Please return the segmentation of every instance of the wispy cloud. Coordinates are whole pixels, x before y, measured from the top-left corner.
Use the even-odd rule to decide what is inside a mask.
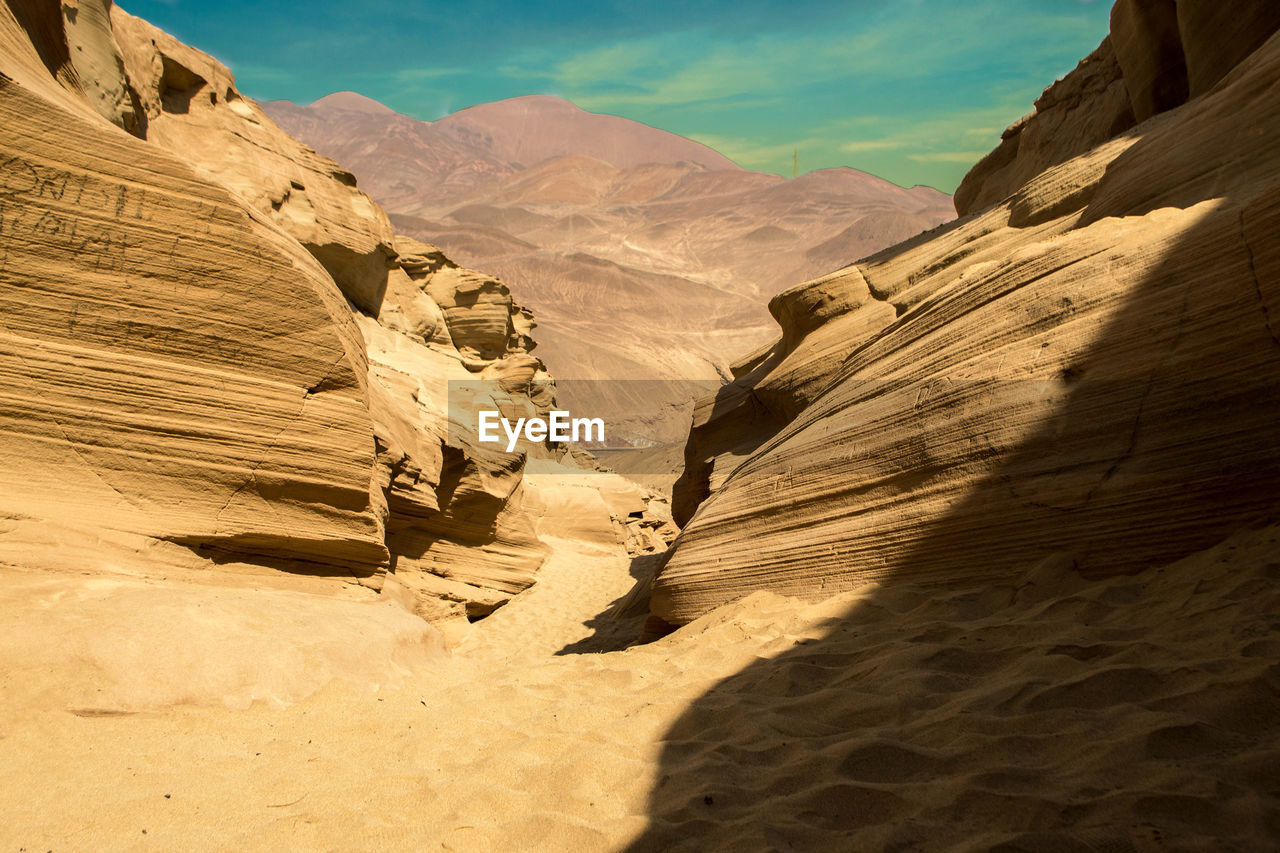
[[[794,0],[784,8],[764,0],[704,0],[692,7],[677,0],[649,0],[645,5],[579,0],[540,5],[507,0],[445,0],[431,7],[394,0],[314,0],[300,19],[293,5],[236,0],[131,0],[130,9],[232,61],[243,88],[253,96],[307,102],[337,89],[355,89],[409,115],[430,118],[472,104],[531,93],[558,94],[594,111],[622,115],[705,142],[750,167],[789,175],[797,147],[802,170],[850,165],[896,181],[953,188],[973,158],[996,144],[1003,128],[1026,112],[1044,85],[1070,70],[1106,33],[1109,3],[1091,0]]]
[[[469,73],[469,69],[462,67],[419,67],[415,68],[402,68],[395,71],[392,76],[398,83],[415,83],[428,80],[434,80],[465,75]]]
[[[998,142],[1000,131],[1028,110],[1039,89],[1066,71],[1101,38],[1100,15],[1082,16],[1060,3],[1011,4],[994,0],[905,0],[830,18],[815,28],[793,27],[766,32],[723,33],[707,28],[678,29],[579,48],[533,46],[517,53],[502,71],[595,111],[622,114],[675,130],[713,147],[746,166],[789,175],[797,147],[804,169],[849,165],[873,171],[903,183],[930,182],[951,189],[966,169]]]

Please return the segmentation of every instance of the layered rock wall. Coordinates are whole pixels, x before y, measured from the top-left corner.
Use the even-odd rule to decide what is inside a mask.
[[[0,472],[1,562],[24,567],[167,573],[181,570],[351,576],[378,588],[393,574],[424,617],[478,618],[533,583],[546,552],[523,505],[526,457],[559,458],[564,448],[526,444],[510,455],[479,445],[462,415],[480,406],[534,414],[554,404],[554,384],[531,351],[533,320],[499,280],[459,268],[433,247],[393,235],[386,216],[339,166],[285,135],[237,89],[230,73],[216,61],[101,0],[0,4],[0,377]]]
[[[395,253],[393,232],[386,214],[357,188],[352,175],[282,132],[254,102],[241,96],[229,71],[213,58],[180,42],[146,22],[115,7],[110,17],[130,84],[145,115],[145,138],[184,159],[216,182],[234,191],[305,246],[322,263],[344,294],[361,312],[378,315]]]
[[[1095,94],[1061,115],[1063,139],[1097,141],[1021,180],[1021,153],[995,177],[989,159],[974,169],[969,186],[1002,187],[963,219],[780,296],[773,307],[784,335],[768,354],[744,365],[737,380],[699,408],[675,502],[679,519],[688,521],[653,586],[653,613],[667,623],[680,623],[759,588],[817,599],[871,580],[900,576],[942,584],[1011,576],[1056,553],[1092,576],[1131,572],[1176,559],[1274,514],[1280,488],[1280,458],[1272,427],[1280,415],[1280,348],[1275,229],[1280,201],[1280,40],[1274,35],[1200,96],[1107,139],[1092,134],[1122,112],[1114,103],[1129,91],[1121,77],[1084,88]],[[1229,33],[1183,29],[1190,69],[1193,44],[1229,42]],[[1141,86],[1152,91],[1154,60],[1142,65]],[[1169,35],[1168,17],[1157,20],[1161,37]],[[1127,64],[1107,61],[1108,76]],[[1260,4],[1231,4],[1248,14]]]

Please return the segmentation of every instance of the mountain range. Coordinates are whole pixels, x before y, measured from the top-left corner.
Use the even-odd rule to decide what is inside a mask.
[[[500,276],[517,290],[539,319],[539,355],[559,378],[567,405],[609,418],[625,442],[682,441],[689,421],[685,404],[710,384],[729,379],[731,361],[769,342],[776,327],[766,308],[770,298],[786,287],[828,272],[955,217],[950,196],[929,187],[904,188],[852,168],[814,171],[793,179],[747,170],[702,144],[625,118],[589,113],[558,97],[534,95],[474,106],[433,122],[419,121],[353,92],[337,92],[306,106],[278,100],[261,106],[284,130],[354,172],[361,187],[389,212],[398,232],[438,246],[459,262]],[[662,380],[629,386],[629,380]]]

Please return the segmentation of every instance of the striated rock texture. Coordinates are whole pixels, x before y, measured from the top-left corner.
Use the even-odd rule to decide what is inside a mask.
[[[246,206],[231,191],[203,177],[169,153],[112,127],[41,61],[53,46],[36,47],[6,5],[0,17],[4,48],[0,58],[0,288],[0,369],[4,376],[0,419],[3,516],[20,526],[72,519],[79,525],[125,531],[164,540],[295,559],[371,576],[387,561],[381,521],[371,490],[374,458],[363,343],[349,310],[323,268],[293,240]]]
[[[976,165],[961,183],[954,196],[956,211],[963,216],[1002,201],[1048,167],[1063,163],[1120,134],[1139,122],[1207,93],[1280,28],[1280,4],[1258,0],[1227,2],[1210,0],[1119,0],[1112,7],[1110,36],[1072,72],[1046,89],[1033,111],[1005,131],[1000,146]]]
[[[1280,36],[1273,35],[1208,92],[1040,171],[986,209],[776,297],[771,307],[784,332],[772,349],[737,366],[737,380],[699,408],[675,502],[676,518],[687,523],[653,586],[653,614],[667,623],[684,623],[720,604],[761,588],[816,599],[891,575],[932,584],[1011,577],[1051,554],[1063,554],[1087,577],[1136,572],[1211,545],[1238,529],[1273,518],[1280,492],[1280,454],[1273,431],[1280,414],[1280,113]],[[1095,99],[1060,115],[1060,138],[1082,142],[1123,112],[1115,103],[1127,89],[1118,75],[1109,83],[1087,68],[1103,62],[1097,53],[1058,87],[1075,86],[1086,71]],[[1221,34],[1184,31],[1181,40],[1212,42]],[[986,160],[974,170],[979,184],[994,180]],[[1024,134],[1045,117],[1043,110],[1024,125]]]
[[[506,454],[477,444],[462,415],[478,406],[528,414],[554,405],[554,384],[531,351],[533,320],[499,280],[457,267],[434,247],[392,235],[387,217],[337,165],[288,137],[238,92],[227,68],[106,2],[0,3],[0,560],[2,566],[198,578],[337,576],[379,589],[392,574],[417,613],[433,618],[477,618],[532,584],[547,552],[524,505],[526,458],[559,459],[566,451],[543,443]],[[341,587],[321,580],[320,592]]]
[[[145,114],[145,138],[181,157],[218,183],[233,190],[305,246],[327,270],[347,298],[363,312],[376,316],[382,301],[394,252],[392,230],[386,214],[358,189],[352,175],[282,132],[253,102],[241,96],[229,71],[210,56],[183,44],[144,21],[115,8],[111,16],[130,84]]]
[[[1035,103],[1035,110],[1004,131],[1000,145],[977,164],[962,181],[954,195],[955,209],[962,216],[980,210],[1004,199],[1046,169],[1084,153],[1133,126],[1135,115],[1114,45],[1114,32],[1073,71],[1046,89]]]

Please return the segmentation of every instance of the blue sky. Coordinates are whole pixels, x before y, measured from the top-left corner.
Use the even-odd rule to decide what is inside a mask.
[[[589,110],[625,116],[699,140],[750,168],[791,175],[793,151],[798,150],[800,171],[851,165],[906,186],[923,182],[951,192],[970,166],[997,143],[1001,130],[1025,113],[1046,85],[1072,68],[1105,37],[1110,4],[1105,0],[799,0],[785,4],[752,0],[695,3],[566,0],[548,4],[490,0],[420,3],[409,0],[310,0],[300,3],[259,0],[124,0],[119,5],[228,63],[246,95],[263,100],[283,98],[306,103],[336,90],[353,89],[416,118],[431,120],[473,104],[532,93],[562,96]]]

